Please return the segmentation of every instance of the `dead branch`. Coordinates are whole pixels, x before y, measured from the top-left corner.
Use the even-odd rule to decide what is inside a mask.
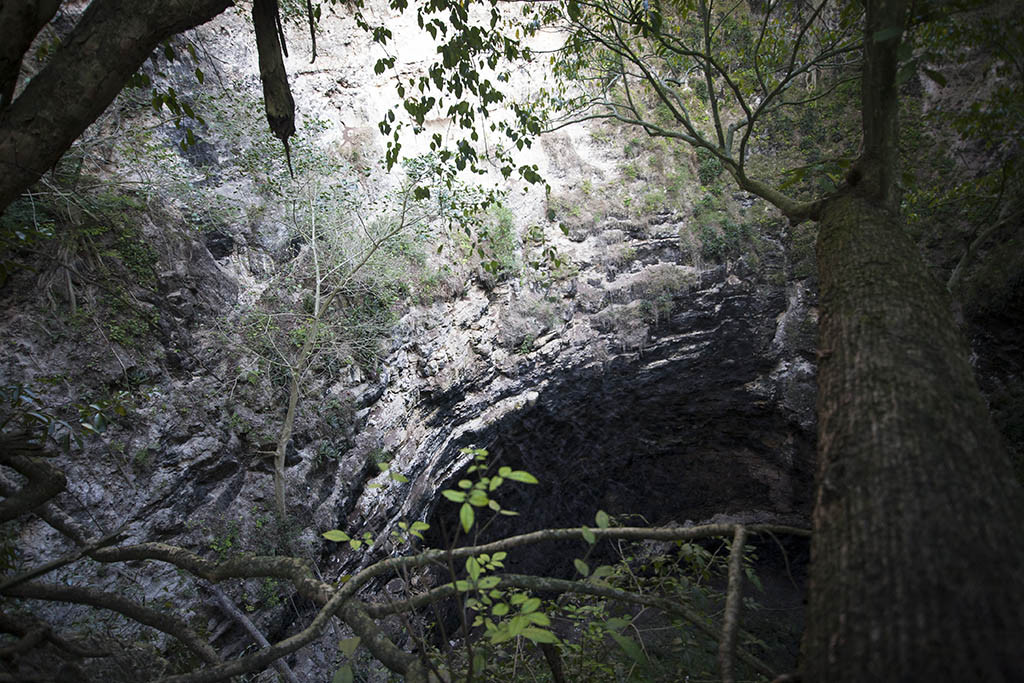
[[[205,588],[213,594],[223,611],[240,625],[260,646],[265,648],[271,645],[263,634],[249,618],[228,598],[226,594],[217,587],[211,584],[205,584]],[[294,673],[283,659],[278,659],[273,665],[280,675],[289,683],[299,683]]]
[[[4,435],[0,447],[0,462],[22,474],[28,481],[23,487],[8,494],[5,500],[0,501],[0,523],[14,519],[31,511],[62,492],[66,486],[66,479],[63,473],[38,456],[44,452],[42,446],[31,442],[25,437]]]
[[[743,556],[746,537],[746,530],[744,526],[738,525],[735,531],[731,548],[728,566],[728,580],[725,611],[722,624],[722,633],[719,642],[719,648],[718,657],[722,683],[734,683],[735,679],[733,660],[736,647],[736,637],[742,600],[743,566]]]
[[[84,587],[34,583],[27,583],[5,590],[2,594],[11,597],[71,603],[92,606],[117,612],[133,620],[165,633],[179,640],[194,653],[209,664],[218,664],[220,660],[215,651],[182,620],[176,617],[161,613],[115,594]]]

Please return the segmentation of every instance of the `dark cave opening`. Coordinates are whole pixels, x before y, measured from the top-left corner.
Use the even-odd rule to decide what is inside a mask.
[[[489,541],[545,528],[594,526],[597,510],[604,510],[619,524],[633,526],[685,525],[724,521],[779,523],[808,527],[813,493],[815,446],[813,371],[787,374],[785,369],[811,364],[802,347],[779,346],[777,328],[785,303],[777,294],[724,284],[695,295],[675,316],[661,324],[649,348],[544,373],[546,380],[533,388],[536,393],[519,408],[450,445],[439,461],[455,462],[460,448],[471,445],[488,449],[491,471],[506,466],[531,472],[540,482],[532,486],[508,481],[493,495],[504,508],[519,511],[516,517],[495,516],[481,533],[455,544]],[[778,635],[772,655],[782,671],[795,661],[802,624],[803,600],[809,545],[806,539],[757,537],[756,571],[765,589],[756,596],[766,611],[750,615],[751,625],[761,619],[764,632]],[[505,571],[561,578],[578,578],[572,560],[585,556],[591,567],[618,562],[629,550],[607,541],[590,549],[582,540],[526,547],[509,552]],[[427,546],[446,547],[459,527],[459,506],[438,496],[429,508]],[[440,422],[459,411],[463,399],[455,395],[431,396]],[[455,489],[459,479],[476,477],[462,470],[439,487]],[[721,553],[722,539],[709,539],[700,545]],[[488,518],[480,511],[477,523]]]
[[[536,486],[507,481],[493,495],[504,508],[519,511],[516,517],[496,516],[479,536],[456,543],[483,542],[545,528],[595,526],[595,512],[604,510],[623,526],[654,526],[728,520],[795,523],[807,527],[813,490],[814,435],[772,401],[751,400],[749,386],[762,367],[723,360],[710,368],[681,358],[647,358],[579,369],[544,389],[531,407],[507,417],[476,437],[476,446],[488,448],[490,473],[503,466],[526,470],[538,478]],[[748,581],[744,592],[759,605],[744,615],[744,627],[769,644],[763,655],[782,671],[794,666],[798,655],[810,544],[806,538],[753,536],[748,543],[756,548],[755,570],[763,590]],[[590,547],[582,541],[539,544],[508,552],[506,571],[562,578],[579,578],[572,560],[584,557],[591,567],[616,563],[644,549],[606,541]],[[426,544],[445,548],[458,527],[458,505],[442,499],[434,507]],[[448,633],[458,630],[457,606],[452,602],[442,611]],[[724,554],[724,539],[707,539],[698,543],[712,553]],[[442,488],[456,488],[458,479],[477,476],[461,472]],[[631,571],[650,571],[650,565],[633,559]],[[679,549],[672,543],[655,545],[670,556]]]
[[[593,525],[598,509],[632,526],[701,523],[723,515],[733,519],[798,522],[809,517],[813,477],[814,437],[773,401],[751,399],[750,385],[763,370],[749,352],[747,365],[733,360],[744,355],[736,348],[715,364],[697,363],[689,355],[623,360],[582,368],[545,387],[532,407],[511,415],[477,436],[477,446],[489,449],[488,463],[494,472],[500,465],[528,471],[540,481],[536,486],[507,481],[494,495],[502,507],[521,513],[515,517],[496,516],[479,539],[488,540],[545,528]],[[571,556],[557,548],[535,548],[514,562],[516,570],[558,575],[571,568]],[[458,525],[458,506],[440,499],[431,516],[430,546],[444,546],[441,526],[451,535]],[[463,472],[442,487],[454,489]]]

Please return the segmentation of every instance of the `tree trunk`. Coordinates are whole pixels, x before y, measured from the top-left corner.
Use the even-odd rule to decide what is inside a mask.
[[[299,370],[292,368],[290,372],[289,391],[289,398],[285,418],[275,451],[274,471],[275,507],[280,520],[286,519],[286,497],[285,470],[287,447],[291,439],[299,396],[300,389],[298,376]]]
[[[24,54],[28,51],[37,34],[53,17],[61,4],[59,0],[22,1],[0,3],[0,26],[4,26],[4,39],[0,44],[0,110],[8,106],[12,100],[19,76]]]
[[[73,30],[43,70],[31,80],[10,106],[0,112],[0,212],[55,164],[74,141],[106,108],[121,90],[125,82],[145,61],[159,43],[182,31],[204,23],[231,5],[231,0],[166,0],[162,2],[139,2],[135,0],[93,0]]]
[[[1015,534],[1021,520],[1020,491],[969,366],[966,343],[953,321],[945,291],[931,276],[896,216],[877,199],[852,191],[825,204],[817,247],[820,280],[819,463],[807,629],[804,636],[802,674],[807,681],[1024,681],[1024,551]]]

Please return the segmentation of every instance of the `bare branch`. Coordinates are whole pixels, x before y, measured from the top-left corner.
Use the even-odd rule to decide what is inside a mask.
[[[117,612],[135,621],[150,626],[179,640],[195,654],[209,664],[218,664],[220,660],[215,651],[182,620],[176,617],[159,612],[129,600],[119,595],[84,587],[34,583],[27,583],[3,591],[4,595],[20,598],[73,603],[92,606]]]
[[[118,542],[122,535],[121,531],[119,530],[72,552],[60,558],[51,561],[0,582],[0,593],[17,585],[38,577],[74,562],[95,550]]]
[[[109,652],[102,650],[91,644],[87,645],[68,640],[55,634],[49,624],[28,613],[20,613],[15,616],[0,611],[0,631],[18,636],[26,640],[32,633],[42,633],[43,637],[61,650],[73,657],[88,657],[92,658],[109,656]],[[15,655],[32,647],[27,643],[21,646],[17,643],[8,650],[0,649],[0,658]],[[33,640],[32,645],[39,643]]]
[[[720,634],[705,616],[699,614],[682,603],[674,600],[646,595],[614,588],[606,585],[527,575],[513,575],[499,575],[502,581],[501,585],[519,587],[537,591],[563,592],[592,595],[655,608],[683,618],[692,624],[712,639],[717,639]],[[775,674],[769,665],[740,648],[736,655],[744,662],[759,672],[770,678]]]
[[[227,596],[224,592],[214,585],[206,584],[205,588],[211,592],[224,612],[232,618],[262,647],[269,647],[270,643],[262,633],[255,625]],[[295,675],[285,662],[279,659],[273,663],[274,667],[287,683],[299,683]]]
[[[743,557],[747,530],[740,524],[736,528],[733,538],[728,565],[728,579],[725,612],[722,623],[722,633],[719,642],[718,660],[722,683],[735,683],[735,674],[733,668],[733,659],[736,648],[736,635],[739,623],[739,615],[742,604],[743,566]]]
[[[131,546],[98,549],[88,555],[96,560],[104,563],[145,560],[156,560],[168,563],[185,570],[196,576],[215,582],[230,578],[257,578],[270,577],[290,580],[302,596],[320,604],[325,603],[333,592],[332,587],[316,578],[307,562],[299,558],[278,556],[244,556],[217,563],[205,559],[185,549],[161,543],[144,543]]]
[[[64,490],[66,486],[66,479],[63,473],[38,456],[44,452],[42,446],[30,442],[26,436],[10,435],[5,434],[0,442],[0,463],[8,466],[17,471],[28,479],[27,484],[20,489],[9,494],[0,504],[0,523],[14,519],[31,511],[49,500]]]

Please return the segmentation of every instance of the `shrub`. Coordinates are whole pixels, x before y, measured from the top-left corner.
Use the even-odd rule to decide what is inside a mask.
[[[698,163],[698,175],[700,182],[704,185],[710,185],[721,175],[723,168],[719,159],[709,150],[702,148],[698,148],[696,152]]]
[[[518,274],[521,268],[520,258],[521,244],[515,226],[514,216],[511,210],[502,204],[496,204],[491,210],[491,220],[485,229],[484,236],[488,246],[490,261],[484,263],[484,268],[501,280]]]

